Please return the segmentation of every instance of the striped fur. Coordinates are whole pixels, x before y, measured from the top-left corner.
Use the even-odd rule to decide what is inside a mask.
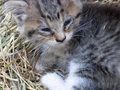
[[[113,5],[102,4],[96,3],[84,3],[82,4],[80,0],[24,0],[19,2],[14,0],[15,1],[8,1],[5,5],[6,9],[11,12],[18,26],[18,28],[21,34],[29,39],[31,42],[36,44],[35,48],[40,56],[36,66],[36,68],[38,71],[47,69],[43,67],[55,68],[67,70],[69,71],[67,78],[64,80],[58,75],[55,73],[49,73],[45,75],[41,78],[41,83],[45,86],[50,90],[120,90],[120,6],[116,7]],[[15,10],[15,6],[17,6],[16,8]]]

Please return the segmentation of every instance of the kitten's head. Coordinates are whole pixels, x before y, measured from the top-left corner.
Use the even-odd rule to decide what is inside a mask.
[[[80,0],[11,0],[7,2],[6,1],[5,6],[6,10],[10,11],[18,27],[18,32],[19,30],[20,34],[26,37],[31,41],[34,43],[38,44],[42,44],[43,43],[48,44],[52,46],[59,45],[63,45],[69,41],[71,39],[73,32],[78,25],[79,23],[80,18],[80,14],[82,11],[82,4]]]

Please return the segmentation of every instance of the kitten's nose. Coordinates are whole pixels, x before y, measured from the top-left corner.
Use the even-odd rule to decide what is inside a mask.
[[[65,34],[62,32],[58,32],[60,33],[56,33],[55,36],[57,42],[61,42],[62,43],[66,38]]]
[[[57,40],[59,39],[56,39],[57,42],[61,42],[61,43],[66,39],[66,35],[65,37],[60,40],[61,39]]]

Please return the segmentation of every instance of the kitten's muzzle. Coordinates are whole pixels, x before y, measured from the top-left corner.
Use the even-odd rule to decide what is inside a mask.
[[[61,43],[66,39],[66,35],[64,38],[60,40],[56,39],[57,42],[61,42]]]

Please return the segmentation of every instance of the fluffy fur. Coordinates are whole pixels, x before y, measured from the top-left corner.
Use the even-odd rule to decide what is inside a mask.
[[[13,17],[15,21],[18,26],[18,29],[22,35],[29,39],[32,43],[36,44],[36,49],[40,55],[39,59],[36,65],[36,70],[40,71],[46,69],[45,67],[64,69],[68,71],[68,77],[64,80],[59,76],[55,73],[49,73],[42,77],[41,80],[42,84],[50,90],[120,90],[120,11],[119,7],[115,7],[114,5],[110,5],[95,3],[94,4],[90,3],[86,3],[82,4],[80,0],[18,0],[11,0],[5,3],[5,8],[12,13]]]

